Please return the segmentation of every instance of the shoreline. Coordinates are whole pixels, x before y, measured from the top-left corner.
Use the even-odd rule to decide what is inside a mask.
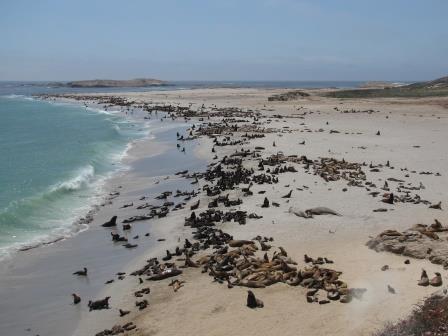
[[[370,335],[387,321],[405,317],[416,303],[435,291],[433,287],[422,288],[415,285],[422,267],[431,272],[440,271],[440,267],[425,260],[412,259],[409,265],[403,263],[406,257],[369,250],[364,244],[385,229],[405,229],[415,222],[428,223],[433,215],[445,223],[445,210],[434,212],[424,204],[400,202],[393,206],[386,206],[377,198],[368,195],[366,189],[378,190],[389,177],[406,180],[412,187],[423,181],[425,188],[417,191],[423,201],[448,203],[444,192],[447,182],[443,174],[448,165],[448,159],[436,156],[447,125],[447,112],[436,104],[412,105],[412,99],[395,104],[387,100],[335,100],[313,97],[291,102],[267,102],[267,96],[285,90],[230,89],[197,89],[193,90],[112,94],[108,95],[160,106],[168,111],[192,103],[194,112],[176,112],[178,118],[186,117],[188,123],[198,125],[193,133],[198,135],[216,122],[216,140],[204,134],[197,139],[181,143],[188,146],[186,158],[193,152],[208,164],[207,172],[224,158],[244,149],[258,155],[242,157],[242,165],[256,174],[272,174],[265,169],[260,171],[259,161],[279,154],[304,156],[315,161],[312,167],[319,167],[320,158],[327,157],[355,164],[367,177],[358,185],[346,184],[351,179],[325,180],[318,174],[308,171],[298,159],[285,162],[295,167],[296,171],[278,174],[278,183],[257,183],[252,187],[253,195],[244,195],[245,184],[224,190],[222,195],[229,194],[232,200],[241,199],[245,203],[228,207],[217,206],[222,211],[245,211],[264,216],[260,219],[248,219],[244,226],[233,221],[214,224],[216,228],[238,239],[251,240],[257,235],[274,237],[269,257],[282,246],[301,269],[308,267],[302,260],[303,254],[331,258],[335,264],[324,266],[342,272],[341,278],[352,288],[366,288],[363,297],[346,304],[336,302],[326,305],[306,303],[307,288],[290,286],[283,282],[252,290],[266,305],[262,310],[251,311],[245,307],[246,289],[238,285],[228,288],[196,268],[185,268],[179,278],[187,282],[175,293],[168,285],[172,279],[139,284],[138,277],[128,276],[150,258],[163,256],[166,248],[171,251],[186,238],[193,241],[191,228],[183,225],[197,199],[189,200],[184,208],[156,220],[151,228],[151,239],[167,239],[149,246],[138,247],[134,255],[119,269],[126,272],[123,280],[103,287],[93,295],[83,296],[82,307],[68,307],[78,309],[80,323],[76,328],[75,335],[95,334],[116,324],[133,323],[138,327],[128,335],[175,334],[180,328],[199,335],[224,335],[245,329],[247,335],[265,335],[277,332],[290,336],[300,329],[305,334]],[[194,188],[213,185],[213,181],[205,181],[202,168],[192,166],[187,174],[166,180],[145,178],[147,160],[142,159],[139,172],[129,172],[126,183],[116,183],[131,191],[121,194],[110,208],[122,219],[136,214],[135,209],[116,207],[137,200],[149,190],[153,196],[166,190],[174,191],[191,185],[192,178],[198,181]],[[318,206],[328,206],[343,216],[298,217],[287,211],[291,206],[303,210]],[[112,309],[89,313],[85,306],[87,298],[110,296]],[[140,312],[135,306],[136,297],[131,293],[149,285],[148,307]],[[197,214],[205,211],[214,198],[201,191]],[[87,235],[104,240],[108,230],[97,226]],[[207,249],[196,252],[192,258],[195,263],[214,250]],[[265,196],[279,204],[265,209],[261,207]],[[173,172],[186,169],[182,160],[177,164],[169,162]],[[132,311],[127,317],[119,318],[116,313],[118,308]],[[95,224],[101,224],[110,218],[103,214],[95,217]],[[138,160],[147,149],[143,145],[132,159]],[[392,285],[398,292],[393,295],[387,292],[387,285]],[[175,256],[173,262],[183,265],[184,257]],[[257,326],[247,330],[245,321],[252,321]],[[136,222],[132,230],[142,230],[143,223]],[[245,133],[264,135],[252,138],[245,137]],[[176,156],[165,156],[166,163],[182,152],[177,152]],[[372,211],[385,206],[386,213]],[[291,199],[282,197],[293,189]],[[115,264],[110,257],[101,261]],[[389,159],[393,168],[384,168]],[[156,172],[164,169],[157,167],[158,161],[153,167]],[[363,183],[375,180],[375,186]],[[389,271],[380,271],[386,263]],[[230,321],[225,325],[217,323],[222,320]],[[232,126],[243,127],[236,132]],[[374,135],[380,128],[381,136]]]
[[[2,299],[1,310],[5,312],[23,311],[27,301],[26,297],[36,304],[42,299],[41,314],[53,314],[55,309],[54,304],[60,305],[58,314],[54,314],[63,320],[68,316],[73,320],[70,324],[55,321],[49,321],[42,323],[33,316],[33,309],[29,308],[25,309],[28,319],[16,320],[8,313],[2,314],[1,318],[4,329],[11,335],[21,335],[29,328],[34,332],[57,335],[70,330],[69,324],[74,332],[78,323],[77,319],[70,310],[70,295],[74,289],[55,280],[49,282],[54,284],[55,293],[65,291],[64,298],[58,293],[56,298],[51,299],[42,297],[38,292],[39,288],[48,294],[52,286],[41,281],[43,274],[50,276],[53,272],[68,272],[68,277],[75,288],[84,284],[76,284],[78,280],[70,274],[83,265],[82,258],[69,255],[76,254],[75,250],[68,252],[78,246],[91,252],[95,251],[96,240],[101,239],[101,245],[110,245],[108,231],[100,227],[101,222],[108,220],[103,213],[119,210],[120,203],[125,203],[126,197],[108,195],[117,192],[130,192],[138,187],[128,183],[129,188],[116,188],[125,180],[134,178],[143,180],[148,186],[146,191],[151,194],[155,192],[166,183],[177,183],[163,180],[152,189],[151,185],[155,180],[157,175],[151,174],[151,162],[142,165],[149,169],[149,174],[141,175],[139,170],[133,168],[133,163],[144,157],[149,158],[149,161],[155,160],[171,150],[176,145],[173,141],[176,131],[180,131],[187,127],[185,123],[176,122],[171,124],[166,123],[158,126],[152,130],[150,136],[140,139],[127,149],[128,153],[123,159],[123,163],[130,166],[126,171],[120,170],[108,178],[104,186],[104,195],[106,199],[100,204],[95,205],[97,212],[89,214],[90,220],[89,227],[73,236],[66,239],[59,238],[56,242],[26,251],[19,252],[11,258],[1,263],[2,272],[0,296]],[[101,276],[105,277],[107,272],[113,278],[115,273],[120,271],[142,251],[129,255],[123,254],[114,263],[110,263],[108,253],[102,252],[103,256],[99,258],[98,262],[111,265],[102,265]],[[102,289],[104,282],[94,284],[90,280],[90,287],[94,287],[86,294],[85,301],[89,296],[94,299]],[[155,244],[150,236],[148,241],[143,243],[143,249],[150,249]],[[35,274],[26,279],[21,276],[23,272]],[[57,265],[53,267],[46,267],[51,259]],[[170,163],[166,161],[166,173],[171,170]],[[40,275],[42,267],[49,268]],[[142,229],[137,228],[132,232],[136,234]],[[13,285],[14,289],[11,293],[7,292]],[[102,249],[109,249],[114,247],[103,246]],[[63,264],[75,262],[72,266]],[[95,274],[95,265],[91,271]],[[86,300],[82,305],[87,305]]]

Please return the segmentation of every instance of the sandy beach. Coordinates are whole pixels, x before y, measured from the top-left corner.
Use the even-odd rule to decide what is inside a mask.
[[[110,198],[95,215],[90,229],[74,238],[19,255],[16,264],[7,266],[0,289],[20,280],[21,273],[35,271],[37,288],[46,288],[50,296],[50,287],[43,285],[45,273],[55,276],[62,271],[65,277],[51,280],[54,286],[63,281],[56,304],[65,309],[69,322],[54,321],[60,334],[94,335],[115,325],[131,322],[136,326],[128,335],[371,335],[387,322],[406,317],[416,304],[440,288],[417,286],[422,267],[431,275],[440,271],[444,282],[448,280],[442,266],[428,260],[375,251],[366,246],[367,241],[388,229],[402,231],[417,223],[430,224],[437,218],[445,226],[447,217],[444,205],[448,202],[446,197],[448,158],[444,147],[447,139],[448,119],[446,98],[404,99],[356,99],[356,100],[325,98],[310,90],[311,95],[293,101],[268,101],[268,97],[286,91],[280,89],[200,89],[159,92],[109,94],[142,105],[164,107],[179,123],[157,137],[158,142],[142,141],[132,148],[127,159],[131,170],[108,181],[109,193],[120,193]],[[257,236],[273,238],[267,251],[268,260],[281,251],[280,246],[295,263],[289,266],[301,271],[311,266],[304,261],[304,255],[329,258],[333,262],[319,266],[340,272],[339,277],[350,288],[362,289],[363,294],[349,302],[332,301],[329,304],[307,303],[307,287],[293,286],[281,280],[264,288],[248,288],[237,284],[229,287],[217,278],[201,271],[204,266],[182,268],[182,274],[175,278],[186,282],[175,292],[170,284],[173,277],[158,281],[137,280],[146,277],[129,275],[144,266],[148,259],[159,258],[160,263],[173,262],[182,267],[185,256],[172,256],[169,261],[160,260],[167,249],[184,248],[184,239],[194,242],[195,229],[184,225],[198,200],[197,215],[210,209],[209,204],[219,196],[206,196],[215,180],[205,180],[203,173],[243,149],[252,155],[241,156],[241,167],[253,171],[249,176],[251,183],[238,183],[218,194],[242,203],[225,207],[217,203],[216,211],[245,211],[263,218],[248,218],[243,226],[234,221],[218,221],[213,226],[232,236],[234,240],[252,240]],[[122,231],[122,220],[147,213],[148,209],[136,209],[146,202],[152,205],[173,201],[166,217],[134,222],[129,232]],[[382,189],[386,180],[390,190],[398,193],[400,185],[416,188],[409,192],[430,203],[397,201],[394,205],[380,202],[387,191]],[[335,170],[329,176],[317,170],[323,157],[357,165],[356,175],[363,171],[361,178]],[[100,226],[115,214],[119,218],[117,232],[139,246],[130,250],[110,241],[110,229]],[[260,168],[260,159],[306,157],[311,163],[296,160],[283,161],[279,166],[291,166],[293,170],[273,174],[276,164]],[[325,206],[341,215],[316,215],[311,218],[297,216],[289,210],[302,211]],[[110,309],[89,312],[87,301],[110,296]],[[264,308],[250,309],[246,306],[247,289],[264,302]],[[72,277],[71,272],[90,264],[88,282]],[[199,194],[187,200],[175,198],[176,190],[196,190]],[[212,248],[200,249],[191,258],[194,262],[219,250]],[[212,123],[222,127],[221,132],[212,137],[202,134]],[[83,298],[78,306],[70,305],[70,287]],[[254,174],[274,176],[274,182],[254,183]],[[54,267],[39,274],[39,266],[52,261]],[[134,292],[149,287],[150,293],[136,298]],[[148,300],[148,306],[139,311],[135,301]],[[164,191],[174,192],[163,200],[154,199]],[[41,332],[31,321],[29,334]],[[428,204],[442,203],[442,210],[431,209]],[[80,95],[81,102],[101,95]],[[257,252],[251,258],[264,256],[257,241]],[[176,134],[193,140],[176,142]],[[129,314],[119,317],[118,309],[129,310]],[[326,291],[319,291],[319,301],[325,299]],[[185,106],[185,110],[169,110],[169,107]],[[261,207],[266,196],[270,203],[269,207]],[[259,134],[261,137],[248,138],[246,134]],[[1,303],[10,306],[14,297]],[[116,272],[126,272],[118,281]],[[194,111],[199,116],[189,115],[185,111]],[[174,211],[175,204],[186,203]],[[109,279],[115,279],[111,284],[103,285]],[[188,173],[174,174],[187,169]]]
[[[176,335],[182,330],[201,335],[224,335],[228,334],[267,335],[272,333],[314,335],[320,334],[343,335],[370,335],[386,322],[405,317],[419,301],[436,290],[430,287],[423,288],[416,285],[423,267],[431,274],[436,271],[442,272],[441,267],[422,260],[412,259],[408,266],[403,263],[408,258],[386,253],[377,253],[366,247],[365,243],[372,237],[387,229],[404,230],[417,223],[431,224],[436,217],[445,224],[446,211],[434,210],[422,204],[399,204],[387,207],[389,212],[372,212],[384,206],[379,199],[370,197],[364,188],[348,187],[345,193],[346,181],[327,182],[320,177],[300,171],[279,176],[279,182],[274,185],[253,185],[254,196],[244,198],[244,204],[235,208],[264,216],[258,220],[248,220],[247,224],[225,223],[219,227],[238,239],[251,239],[257,235],[274,237],[273,246],[282,246],[300,267],[304,266],[303,255],[324,256],[334,260],[333,268],[342,272],[341,276],[350,286],[368,289],[362,299],[343,304],[320,305],[307,303],[305,296],[306,289],[278,284],[254,291],[264,302],[265,306],[261,311],[253,311],[245,306],[247,288],[239,287],[230,289],[195,270],[185,272],[185,287],[174,293],[165,288],[165,296],[157,290],[152,307],[136,318],[136,324],[143,334]],[[286,155],[305,155],[313,160],[323,157],[377,165],[389,161],[394,168],[372,173],[366,171],[367,179],[381,186],[388,177],[403,179],[406,173],[405,169],[416,171],[405,180],[415,186],[421,182],[427,188],[417,192],[424,199],[445,204],[447,181],[443,176],[448,163],[444,151],[447,122],[446,100],[335,100],[316,97],[289,102],[268,103],[266,98],[275,92],[259,90],[203,90],[144,95],[131,95],[132,99],[149,99],[171,104],[193,102],[199,105],[241,108],[245,110],[259,110],[266,119],[262,120],[277,131],[243,145],[223,147],[215,147],[219,159],[242,148],[253,150],[258,146],[264,147],[262,157],[282,152]],[[312,219],[304,219],[287,212],[290,206],[306,209],[319,206],[326,206],[341,213],[342,217],[318,216]],[[279,207],[261,208],[264,196],[281,203]],[[418,174],[422,171],[440,172],[442,177]],[[240,189],[229,192],[231,198],[243,197]],[[198,211],[204,210],[211,198],[205,196]],[[340,113],[352,109],[359,111],[374,110],[374,113]],[[290,190],[294,190],[287,205],[282,197]],[[201,146],[203,152],[211,152],[211,143]],[[395,295],[388,292],[388,284],[396,290]],[[389,271],[380,270],[383,265],[389,265]],[[247,167],[254,167],[255,163],[248,160]],[[267,194],[257,195],[259,190],[265,190]],[[236,131],[231,139],[239,139]],[[276,118],[271,115],[280,115],[286,118]],[[341,133],[331,133],[332,129]]]

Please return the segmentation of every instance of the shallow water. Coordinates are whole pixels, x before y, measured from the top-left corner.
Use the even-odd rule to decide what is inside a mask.
[[[129,142],[141,138],[147,134],[144,126],[123,118],[119,115],[93,108],[86,108],[79,105],[46,102],[20,96],[2,96],[0,100],[0,156],[3,160],[0,169],[0,259],[6,256],[15,248],[71,234],[83,228],[73,224],[76,219],[85,214],[100,192],[105,179],[115,171],[123,168],[119,163],[125,152]]]
[[[157,238],[153,233],[153,226],[158,224],[155,220],[136,222],[131,231],[127,233],[130,242],[139,244],[138,249],[124,249],[120,243],[112,243],[109,234],[110,230],[97,225],[109,219],[114,208],[105,208],[98,213],[94,222],[89,230],[83,232],[72,238],[44,247],[37,248],[26,252],[20,252],[11,260],[0,263],[0,324],[2,328],[2,334],[10,336],[35,335],[37,334],[51,336],[70,335],[75,331],[82,316],[87,310],[86,306],[89,299],[94,299],[105,286],[105,282],[111,279],[117,281],[116,272],[122,271],[126,265],[157,243]],[[153,156],[139,166],[142,170],[134,170],[132,163],[127,180],[132,181],[133,177],[140,179],[144,176],[157,177],[157,172],[152,169],[154,162],[167,175],[181,169],[185,165],[199,171],[205,168],[206,162],[191,155],[196,142],[186,144],[188,156],[178,152],[168,162],[164,157],[165,153]],[[121,190],[122,196],[135,201],[143,195],[150,197],[148,201],[152,204],[158,204],[153,198],[166,190],[188,190],[192,188],[189,181],[182,179],[161,180],[159,185],[142,185],[135,189],[126,190],[126,187]],[[174,139],[177,131],[181,132],[186,126],[179,126],[158,132],[154,141],[161,139],[168,145],[168,152],[177,150]],[[71,274],[85,266],[89,269],[89,275],[86,279],[76,277]],[[70,294],[74,292],[82,296],[82,303],[74,307]],[[111,299],[113,317],[117,313],[116,296]],[[120,222],[125,216],[122,210],[112,213],[118,215]],[[112,207],[119,207],[124,200],[120,199],[113,200],[117,205]],[[99,317],[105,318],[100,312],[91,312]],[[136,235],[141,236],[137,241],[131,238]],[[152,233],[149,238],[143,235],[148,232]]]

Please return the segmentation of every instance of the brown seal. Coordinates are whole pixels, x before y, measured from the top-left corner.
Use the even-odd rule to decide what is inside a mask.
[[[249,290],[248,292],[247,301],[247,307],[252,308],[263,308],[264,306],[264,302],[259,299],[256,298],[253,292]]]

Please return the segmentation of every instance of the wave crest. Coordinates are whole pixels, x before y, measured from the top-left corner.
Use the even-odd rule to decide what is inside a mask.
[[[78,190],[86,186],[91,183],[95,175],[95,170],[92,165],[88,165],[88,166],[81,168],[74,177],[66,181],[61,182],[57,184],[50,188],[50,192],[65,191],[73,191]]]

